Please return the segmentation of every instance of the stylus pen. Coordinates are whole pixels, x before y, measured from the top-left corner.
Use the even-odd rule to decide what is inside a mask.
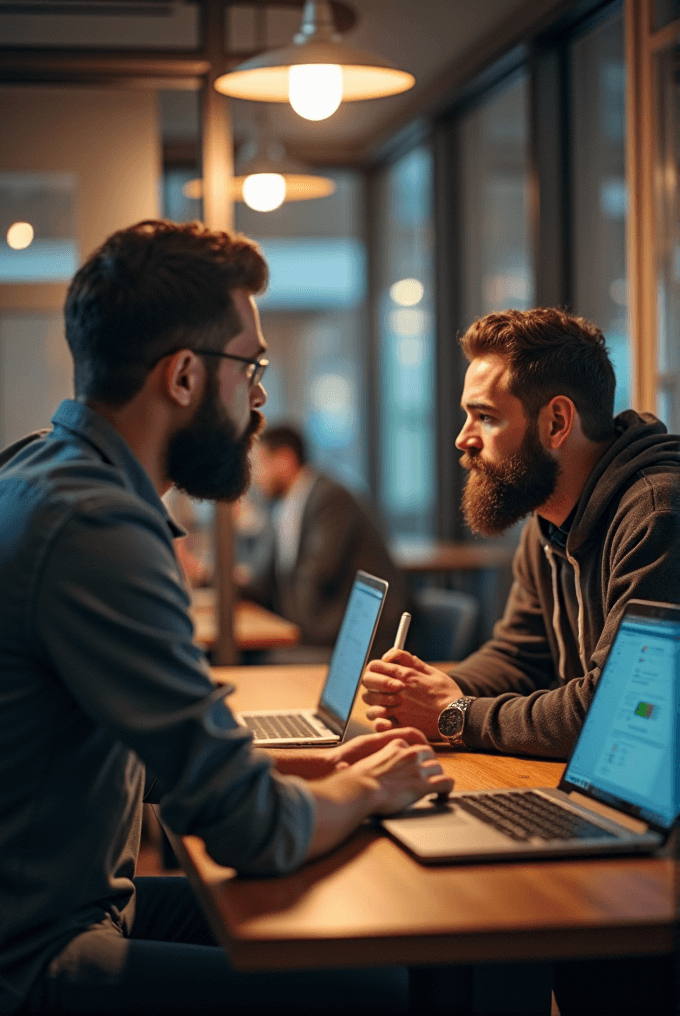
[[[400,650],[404,648],[405,641],[409,628],[411,620],[411,614],[405,611],[401,616],[393,648]]]

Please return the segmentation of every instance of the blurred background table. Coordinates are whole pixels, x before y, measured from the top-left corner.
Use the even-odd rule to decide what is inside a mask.
[[[491,637],[494,623],[502,615],[512,580],[511,567],[515,548],[492,540],[473,542],[459,542],[431,539],[402,539],[391,542],[390,549],[393,559],[399,568],[407,574],[416,611],[425,616],[425,624],[429,630],[445,621],[446,610],[440,610],[447,598],[443,595],[438,597],[432,590],[447,590],[473,597],[477,604],[472,631],[454,648],[453,658],[460,659]],[[418,645],[413,650],[419,655],[431,656],[428,649],[438,658],[452,658],[447,644],[426,634],[425,645]],[[451,596],[451,623],[455,624],[456,604]]]
[[[234,615],[234,638],[236,649],[241,652],[249,652],[296,646],[300,641],[300,631],[298,626],[251,601],[236,601]],[[191,614],[195,628],[195,641],[208,652],[214,647],[217,637],[216,589],[206,587],[192,590],[192,601]]]
[[[441,573],[502,568],[511,565],[514,552],[511,548],[483,543],[468,543],[437,540],[397,540],[392,543],[390,547],[394,562],[404,571],[410,573]]]

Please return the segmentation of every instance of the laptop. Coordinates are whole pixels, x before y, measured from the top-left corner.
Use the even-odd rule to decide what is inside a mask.
[[[234,718],[253,732],[255,745],[271,747],[286,747],[316,745],[335,745],[343,740],[363,671],[368,659],[388,588],[386,581],[359,570],[356,575],[335,645],[319,701],[315,709],[256,711],[236,713]]]
[[[384,829],[423,864],[546,857],[647,853],[662,845],[680,810],[680,775],[677,771],[677,747],[680,715],[680,606],[630,599],[622,617],[580,733],[558,788],[453,792],[442,802],[430,797],[397,816],[380,821]]]

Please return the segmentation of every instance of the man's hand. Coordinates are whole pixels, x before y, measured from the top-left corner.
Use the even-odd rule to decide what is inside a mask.
[[[330,753],[334,769],[342,769],[372,755],[397,738],[411,745],[428,745],[427,740],[423,733],[413,727],[401,727],[397,729],[390,729],[377,733],[359,736],[341,744]]]
[[[374,798],[371,810],[372,814],[389,814],[402,810],[428,793],[449,793],[453,787],[453,780],[444,774],[440,763],[431,747],[418,744],[409,744],[400,738],[395,738],[379,750],[356,763],[347,770],[348,775],[368,781],[372,787]]]
[[[379,660],[372,661],[366,670],[362,682],[365,688],[362,698],[370,707],[366,713],[377,731],[388,731],[403,724],[417,728],[432,740],[440,740],[437,723],[440,712],[453,701],[464,693],[452,678],[404,650],[391,649]]]
[[[428,745],[427,739],[420,731],[413,728],[401,728],[397,730],[389,729],[384,732],[359,736],[332,748],[286,749],[268,749],[277,770],[283,774],[300,776],[310,780],[321,779],[337,770],[345,769],[360,760],[375,753],[397,737],[410,744]]]
[[[428,793],[449,793],[453,786],[453,780],[443,774],[442,768],[431,747],[421,744],[410,744],[396,736],[377,751],[348,766],[341,768],[325,779],[309,783],[309,788],[316,800],[316,828],[309,854],[310,859],[323,853],[339,843],[360,824],[363,819],[372,814],[389,814],[402,810]]]

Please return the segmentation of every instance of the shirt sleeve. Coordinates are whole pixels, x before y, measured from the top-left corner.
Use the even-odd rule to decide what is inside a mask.
[[[556,681],[557,675],[535,578],[529,563],[528,545],[531,537],[529,524],[523,530],[520,545],[513,560],[513,581],[503,616],[495,625],[492,638],[453,669],[450,674],[467,694],[479,696],[497,696],[507,691],[526,696],[537,690],[548,688]]]
[[[295,868],[305,859],[314,829],[314,801],[304,782],[274,774],[266,754],[252,750],[250,734],[237,724],[225,702],[225,690],[214,686],[202,653],[194,643],[187,596],[164,520],[132,503],[110,506],[94,505],[69,517],[54,536],[35,591],[31,627],[39,654],[57,674],[87,716],[138,754],[161,784],[161,816],[176,833],[201,835],[215,861],[251,873],[281,873]]]

